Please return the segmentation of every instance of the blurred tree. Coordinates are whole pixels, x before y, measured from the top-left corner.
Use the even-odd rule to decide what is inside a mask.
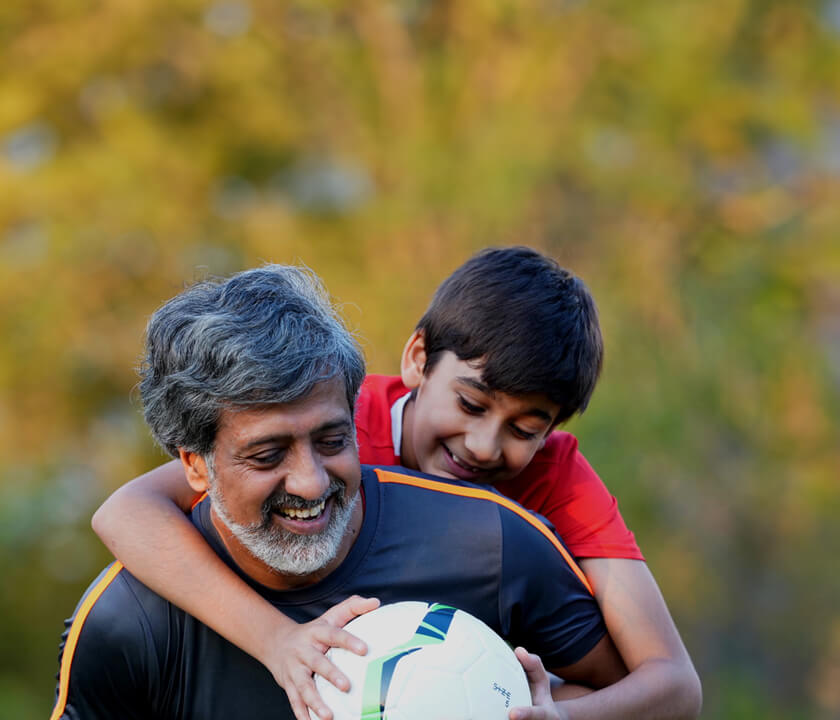
[[[155,307],[196,276],[234,271],[264,261],[304,261],[320,273],[363,338],[372,371],[393,371],[403,342],[437,283],[470,253],[489,244],[527,243],[549,252],[586,279],[599,299],[607,340],[607,371],[589,412],[571,425],[633,526],[704,678],[707,717],[837,717],[840,662],[838,548],[840,372],[840,206],[839,3],[835,0],[576,2],[572,0],[355,2],[239,0],[43,0],[0,5],[0,390],[0,717],[42,717],[49,711],[60,624],[106,556],[87,528],[87,519],[105,492],[163,459],[152,446],[131,396],[145,320]]]

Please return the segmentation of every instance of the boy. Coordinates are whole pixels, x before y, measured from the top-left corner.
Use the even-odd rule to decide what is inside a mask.
[[[440,287],[403,352],[400,378],[368,377],[355,410],[361,462],[403,466],[447,477],[494,484],[496,489],[548,518],[578,559],[604,615],[610,633],[629,671],[628,677],[599,692],[596,715],[571,698],[557,707],[569,717],[697,717],[700,703],[700,684],[661,596],[611,496],[577,450],[575,437],[551,429],[586,407],[601,369],[602,345],[595,307],[583,283],[542,255],[525,247],[482,251],[456,270]],[[297,717],[306,720],[306,705],[325,718],[330,714],[315,691],[311,673],[318,672],[342,689],[348,683],[322,655],[329,645],[363,651],[363,645],[339,628],[355,614],[369,608],[372,601],[345,601],[328,617],[297,626],[236,581],[204,543],[182,513],[195,500],[178,466],[171,463],[118,490],[94,516],[94,528],[111,550],[142,581],[263,662],[287,692]],[[254,619],[244,627],[240,617]]]

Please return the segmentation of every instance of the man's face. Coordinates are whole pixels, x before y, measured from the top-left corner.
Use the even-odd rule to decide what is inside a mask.
[[[401,454],[402,462],[427,473],[479,483],[496,483],[516,476],[524,469],[542,445],[560,408],[543,395],[510,395],[492,390],[483,382],[480,361],[462,361],[453,353],[448,351],[443,353],[431,371],[421,377],[416,387],[416,398],[406,406]]]
[[[359,503],[360,471],[352,417],[342,380],[338,379],[320,382],[308,395],[292,403],[268,405],[250,409],[222,411],[215,442],[213,467],[209,469],[209,492],[213,506],[213,520],[235,560],[243,569],[265,585],[282,588],[317,581],[341,563],[351,545],[362,515]]]

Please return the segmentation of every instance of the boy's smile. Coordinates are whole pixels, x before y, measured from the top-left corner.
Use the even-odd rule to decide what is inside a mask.
[[[514,477],[524,469],[542,445],[561,408],[542,395],[511,395],[493,390],[482,381],[481,361],[461,361],[453,352],[445,351],[430,372],[424,375],[425,357],[421,335],[415,334],[407,345],[403,358],[403,378],[406,385],[416,392],[405,408],[400,459],[405,466],[431,474],[479,483],[491,484]]]

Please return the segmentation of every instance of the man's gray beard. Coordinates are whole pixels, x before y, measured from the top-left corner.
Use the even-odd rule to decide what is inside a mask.
[[[272,508],[287,507],[304,508],[313,504],[298,497],[281,492],[272,496],[262,506],[262,521],[250,524],[239,524],[231,518],[211,470],[208,492],[216,514],[239,542],[258,559],[277,572],[284,575],[304,576],[322,569],[335,559],[359,499],[359,492],[349,502],[345,497],[345,484],[332,478],[326,496],[333,496],[330,520],[324,531],[314,535],[300,535],[274,525],[271,518]]]

